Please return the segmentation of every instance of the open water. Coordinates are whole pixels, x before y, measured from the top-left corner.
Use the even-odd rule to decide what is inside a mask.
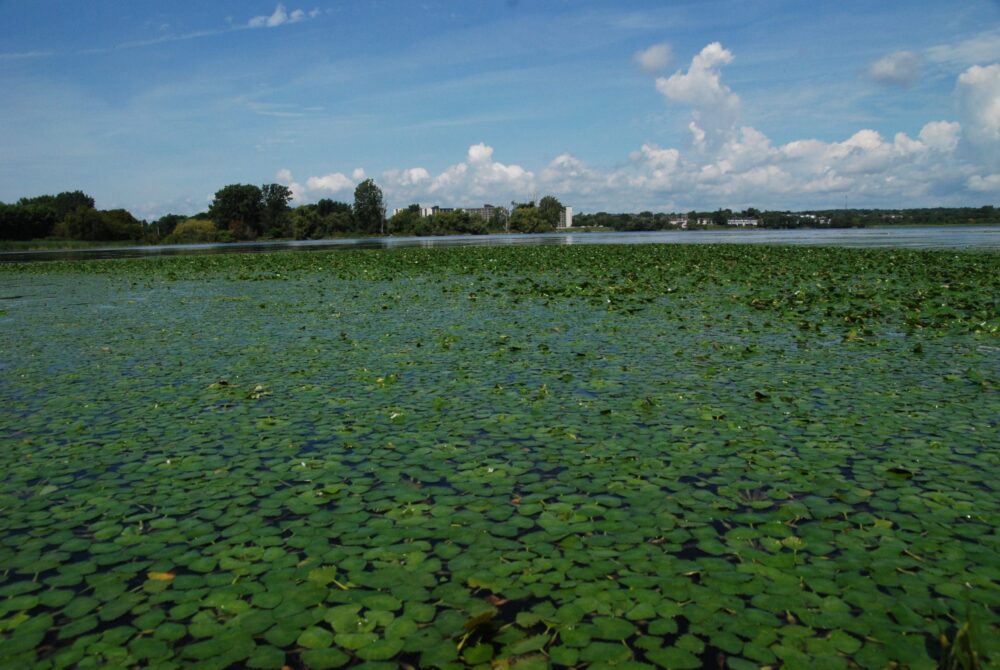
[[[536,234],[461,235],[428,237],[372,237],[293,241],[273,241],[217,244],[158,245],[83,249],[0,252],[0,262],[141,257],[145,256],[229,253],[252,253],[297,250],[322,250],[367,248],[532,245],[613,244],[750,244],[976,250],[1000,250],[1000,226],[958,226],[926,227],[910,227],[843,229],[663,231],[647,232],[580,232],[564,231]]]

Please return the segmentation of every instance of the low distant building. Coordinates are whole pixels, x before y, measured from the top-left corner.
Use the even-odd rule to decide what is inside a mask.
[[[557,227],[561,229],[573,227],[573,212],[572,207],[565,207],[560,211],[559,218],[559,222]]]
[[[457,211],[466,213],[479,218],[486,222],[492,221],[497,215],[498,208],[490,204],[485,204],[481,207],[460,207],[452,208],[440,207],[436,205],[429,208],[422,208],[420,216],[425,217],[437,214]]]
[[[427,207],[419,207],[419,216],[424,219],[434,213],[435,208]],[[393,209],[391,215],[395,215],[401,212],[408,211],[408,206],[403,208],[397,208]]]
[[[758,227],[758,219],[754,218],[731,218],[727,220],[727,225],[731,226],[742,227]]]
[[[669,219],[669,225],[683,229],[687,229],[688,225],[688,221],[687,217],[675,217]]]
[[[799,217],[800,222],[809,224],[824,225],[830,225],[831,219],[828,217],[819,216],[815,214],[801,214]]]

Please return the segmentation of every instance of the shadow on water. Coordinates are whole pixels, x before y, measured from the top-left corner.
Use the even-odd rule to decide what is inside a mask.
[[[405,247],[430,247],[599,244],[752,244],[933,249],[1000,250],[1000,226],[949,226],[945,227],[912,227],[857,229],[738,230],[627,232],[560,232],[531,234],[461,235],[426,237],[378,237],[313,240],[134,246],[83,249],[0,252],[0,262],[27,262],[51,260],[81,260],[231,253],[251,253],[348,249],[379,249]]]

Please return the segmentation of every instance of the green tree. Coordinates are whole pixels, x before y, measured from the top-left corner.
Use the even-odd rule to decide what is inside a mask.
[[[395,213],[390,219],[388,223],[388,229],[390,233],[397,234],[416,234],[421,220],[420,208],[418,204],[411,204],[410,206]]]
[[[57,221],[62,221],[71,212],[79,208],[94,209],[95,205],[95,199],[78,190],[71,192],[62,192],[56,195],[45,195],[29,198],[21,198],[18,204],[26,206],[37,206],[51,209]]]
[[[526,233],[544,232],[552,230],[555,226],[550,224],[542,217],[537,208],[533,207],[517,206],[511,214],[510,219],[510,227],[511,231]]]
[[[381,190],[372,179],[366,179],[357,186],[354,193],[354,205],[353,212],[355,221],[360,231],[367,233],[381,233],[384,219],[384,212],[383,195]]]
[[[53,230],[57,223],[56,217],[52,208],[39,205],[8,205],[0,204],[0,239],[15,240],[27,240],[46,237],[52,234]]]
[[[490,232],[505,232],[507,221],[509,214],[506,208],[502,206],[494,206],[489,219],[487,222],[487,227]]]
[[[288,216],[290,209],[288,204],[292,197],[292,192],[290,188],[284,185],[274,183],[261,186],[262,209],[261,216],[263,234],[274,237],[289,235]]]
[[[220,230],[230,230],[236,238],[255,238],[262,232],[263,199],[261,189],[255,185],[243,184],[233,184],[225,187],[216,192],[214,199],[209,209],[209,216]]]
[[[291,233],[294,238],[299,240],[308,239],[317,239],[323,236],[323,219],[316,205],[303,205],[292,210],[289,216]]]
[[[159,239],[164,239],[173,233],[175,228],[182,222],[189,218],[178,214],[167,214],[154,221],[151,226],[154,236]]]
[[[91,208],[79,207],[67,215],[54,231],[56,235],[70,239],[94,241],[133,240],[142,240],[143,232],[141,223],[127,211],[123,209],[101,211]]]
[[[210,220],[193,218],[189,218],[178,223],[172,232],[165,240],[168,243],[205,243],[218,241],[220,233],[216,228],[214,223]]]
[[[320,216],[325,217],[337,213],[342,213],[351,214],[352,210],[350,205],[344,202],[339,201],[335,201],[325,198],[319,200],[315,205]]]
[[[537,209],[539,214],[546,224],[554,228],[558,226],[560,215],[564,208],[561,202],[553,196],[545,196],[539,201]]]

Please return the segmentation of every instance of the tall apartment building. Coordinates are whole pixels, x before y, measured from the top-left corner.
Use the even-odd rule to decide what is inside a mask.
[[[568,206],[563,208],[559,215],[559,219],[558,228],[573,228],[573,208]]]

